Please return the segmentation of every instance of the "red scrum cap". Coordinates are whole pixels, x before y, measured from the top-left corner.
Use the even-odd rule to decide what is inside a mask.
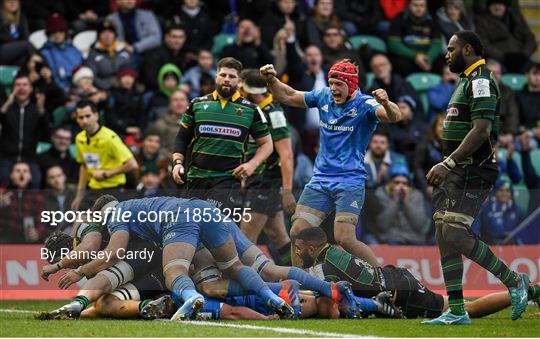
[[[332,66],[328,73],[328,78],[336,79],[344,82],[348,87],[348,96],[350,97],[358,88],[358,69],[353,63],[349,61],[344,60],[336,63]]]

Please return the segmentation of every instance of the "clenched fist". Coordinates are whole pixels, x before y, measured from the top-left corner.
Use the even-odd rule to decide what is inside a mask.
[[[385,106],[388,104],[389,100],[387,92],[383,89],[377,89],[373,91],[372,94],[376,101],[382,105]]]
[[[270,84],[276,79],[277,73],[272,64],[266,64],[260,68],[260,73],[269,85]]]

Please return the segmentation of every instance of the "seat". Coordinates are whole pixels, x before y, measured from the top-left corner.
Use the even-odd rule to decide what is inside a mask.
[[[373,73],[372,72],[368,72],[367,74],[366,72],[366,88],[362,90],[366,90],[371,88],[373,84],[375,77]]]
[[[501,75],[501,79],[502,83],[506,85],[508,87],[515,91],[521,91],[523,88],[527,83],[527,79],[525,75],[517,73],[509,73]]]
[[[36,149],[36,153],[39,154],[43,153],[49,150],[52,146],[50,143],[46,142],[38,142]]]
[[[416,72],[418,73],[413,73],[407,76],[406,79],[418,93],[425,113],[429,111],[429,101],[427,95],[428,89],[437,84],[441,82],[441,76],[437,74],[433,73],[425,72]]]
[[[77,152],[76,147],[76,145],[75,144],[71,144],[69,148],[69,152],[73,159],[77,158],[76,157]]]
[[[216,35],[213,40],[212,53],[213,54],[215,58],[219,58],[220,55],[224,47],[234,42],[236,38],[236,35],[232,34],[228,34],[223,33]]]
[[[16,75],[19,70],[19,66],[0,66],[0,84],[10,89],[14,79]]]
[[[75,36],[73,39],[73,44],[83,55],[85,59],[88,56],[90,48],[92,45],[97,39],[97,32],[93,30],[87,30],[89,31],[84,31],[77,34]]]
[[[47,37],[44,29],[40,29],[42,30],[33,31],[35,32],[31,33],[28,39],[33,46],[38,50],[47,42]]]
[[[349,41],[354,49],[358,49],[362,45],[368,44],[373,50],[380,52],[387,53],[387,48],[385,42],[377,36],[367,35],[356,35],[349,38]]]
[[[66,115],[67,112],[65,107],[61,106],[59,106],[52,112],[53,126],[56,127],[60,126],[65,121]]]

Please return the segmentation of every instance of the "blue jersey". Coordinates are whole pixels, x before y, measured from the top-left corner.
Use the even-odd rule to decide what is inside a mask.
[[[329,88],[325,88],[305,93],[304,99],[308,108],[317,107],[319,111],[320,123],[320,149],[315,162],[313,180],[350,183],[350,180],[366,180],[366,171],[364,165],[364,157],[370,140],[380,119],[376,116],[376,109],[381,105],[371,96],[362,94],[359,90],[355,98],[341,105],[335,104],[333,97]]]

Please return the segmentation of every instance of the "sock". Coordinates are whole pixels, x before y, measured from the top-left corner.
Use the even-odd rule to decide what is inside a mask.
[[[249,293],[248,292],[237,282],[233,280],[229,280],[228,283],[227,297],[243,296]]]
[[[449,306],[451,314],[460,315],[464,315],[465,312],[462,286],[463,266],[463,262],[461,254],[455,254],[440,259],[441,261],[446,290],[449,298]]]
[[[355,296],[355,300],[359,303],[362,311],[364,312],[373,313],[377,311],[378,309],[377,305],[373,299],[364,298]]]
[[[237,280],[242,286],[246,290],[250,291],[254,291],[255,293],[266,301],[275,298],[276,296],[270,289],[266,284],[254,270],[250,267],[244,266],[238,271],[237,276]]]
[[[188,299],[194,296],[200,294],[196,290],[193,281],[189,277],[185,275],[177,276],[173,281],[171,285],[171,291],[173,296],[185,302]]]
[[[507,287],[516,287],[519,283],[519,275],[515,272],[509,269],[489,248],[487,244],[477,239],[472,252],[467,257],[475,262],[493,274]]]
[[[141,311],[143,307],[144,308],[151,300],[152,302],[152,299],[146,299],[142,301],[139,304],[139,311]]]
[[[87,297],[81,295],[77,295],[73,300],[72,303],[76,303],[80,305],[81,307],[81,311],[85,309],[90,303]]]
[[[291,267],[288,272],[287,279],[297,280],[302,286],[303,290],[304,289],[310,290],[318,292],[322,295],[327,297],[332,298],[332,287],[330,283],[314,277],[310,275],[306,272],[299,268],[295,267]]]
[[[292,262],[291,261],[291,242],[289,241],[288,243],[283,246],[279,249],[278,248],[278,252],[280,256],[281,265],[284,266],[291,266]]]
[[[539,298],[540,298],[540,285],[538,284],[527,287],[529,288],[528,289],[528,300],[533,300]]]
[[[278,282],[273,282],[275,283],[266,283],[266,284],[274,294],[278,295],[278,294],[281,290],[283,287],[283,285],[282,284]]]

